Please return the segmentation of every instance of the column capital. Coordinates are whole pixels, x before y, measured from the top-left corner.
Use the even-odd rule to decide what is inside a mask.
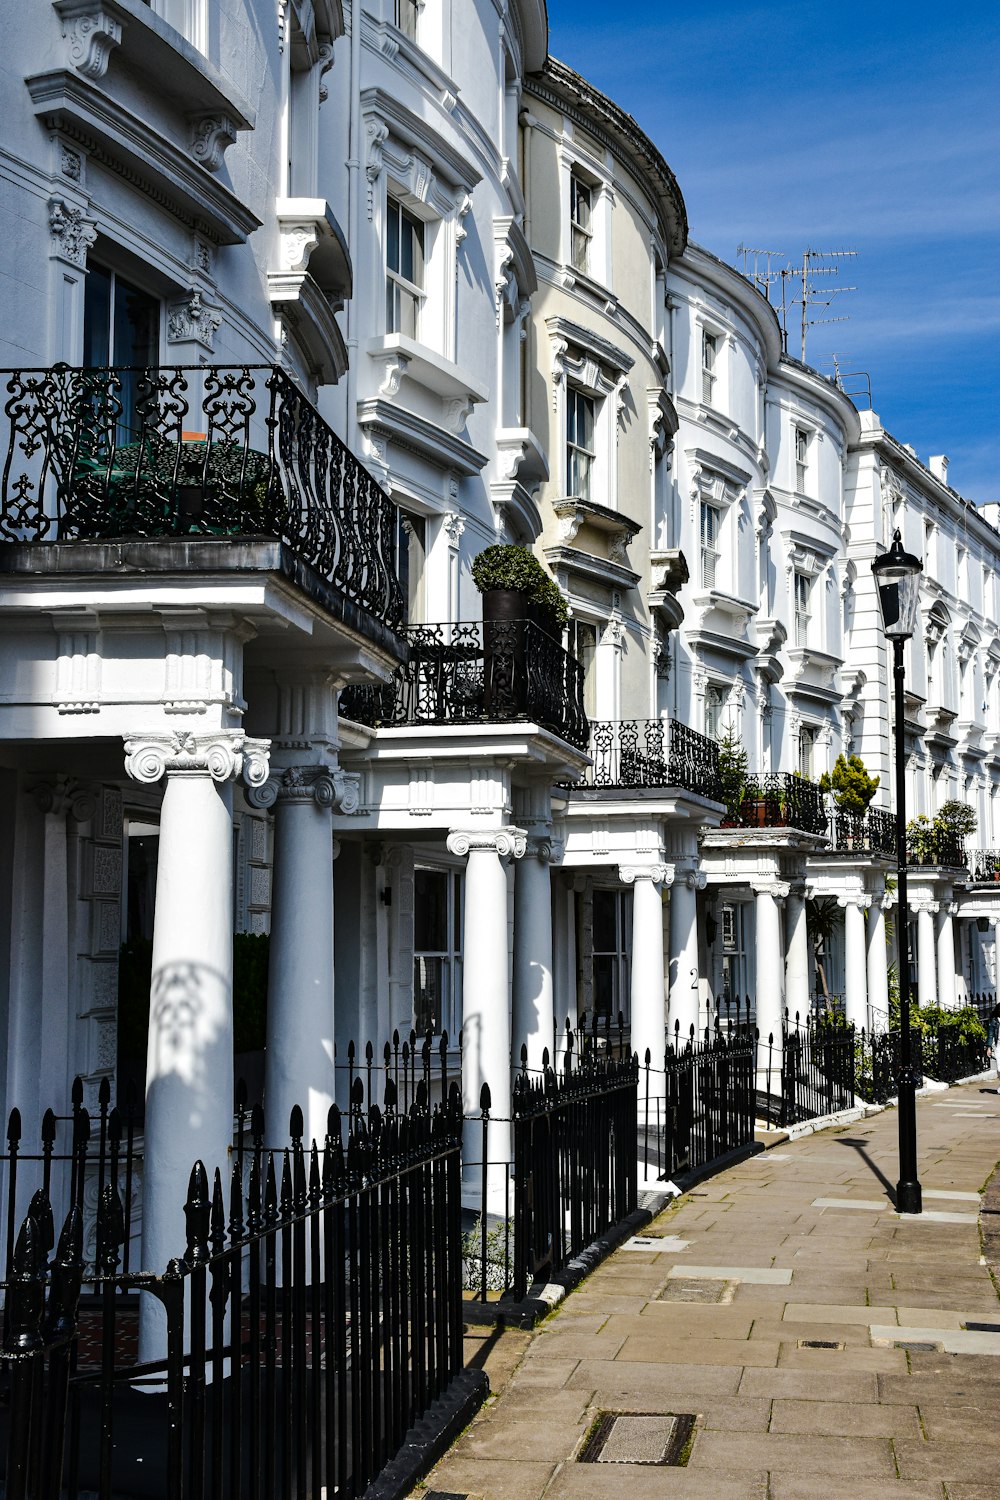
[[[862,911],[866,911],[871,906],[872,898],[870,894],[842,894],[837,897],[837,903],[840,908],[845,909],[852,906]]]
[[[771,896],[778,901],[784,901],[788,896],[791,889],[790,883],[777,880],[750,880],[750,886],[755,895],[767,894]]]
[[[959,907],[957,901],[942,901],[939,905],[941,914],[953,917],[957,914]]]
[[[553,841],[547,836],[533,835],[529,834],[526,839],[525,853],[528,858],[533,857],[546,864],[553,858]]]
[[[924,914],[935,915],[938,911],[940,906],[940,902],[929,900],[922,900],[908,903],[910,910],[918,914]]]
[[[49,782],[41,782],[32,787],[31,794],[40,812],[57,816],[68,816],[79,822],[88,822],[94,817],[97,807],[97,792],[72,778],[60,776]]]
[[[319,808],[334,808],[348,815],[356,812],[360,803],[360,777],[358,773],[348,773],[339,768],[320,765],[307,765],[275,769],[261,785],[250,786],[246,795],[248,802],[257,809],[266,810],[278,803],[303,803],[314,802]]]
[[[646,865],[620,866],[618,871],[620,880],[625,884],[633,884],[640,880],[649,880],[655,884],[667,887],[672,885],[674,878],[674,867],[663,863],[654,863]]]
[[[125,768],[130,778],[144,784],[156,783],[165,775],[185,774],[210,777],[220,783],[242,776],[248,787],[260,787],[268,778],[270,741],[250,738],[240,731],[219,730],[211,733],[171,732],[132,733],[124,736]]]
[[[700,870],[687,872],[683,878],[683,882],[689,890],[696,891],[703,891],[707,888],[708,880],[707,874]]]
[[[449,852],[460,857],[464,857],[475,851],[487,851],[496,853],[500,858],[521,859],[526,852],[527,838],[525,831],[515,826],[494,830],[456,831],[449,832],[446,843]]]

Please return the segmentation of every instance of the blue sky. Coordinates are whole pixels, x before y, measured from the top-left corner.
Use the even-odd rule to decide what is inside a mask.
[[[809,0],[778,0],[764,7],[713,0],[696,7],[671,0],[613,7],[590,0],[549,0],[550,52],[578,70],[635,117],[676,172],[688,209],[691,237],[734,265],[738,243],[781,251],[793,263],[806,248],[854,248],[859,254],[827,283],[857,284],[858,292],[835,297],[831,313],[851,313],[850,321],[809,330],[808,362],[832,374],[831,352],[843,354],[842,368],[870,372],[874,406],[888,429],[923,458],[944,451],[951,459],[949,481],[971,500],[1000,498],[1000,0],[892,0],[842,8]]]

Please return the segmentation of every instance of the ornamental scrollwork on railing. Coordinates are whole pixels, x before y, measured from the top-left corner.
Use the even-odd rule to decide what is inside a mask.
[[[81,369],[66,367],[2,372],[6,430],[0,437],[0,542],[103,541],[117,539],[270,537],[281,542],[295,560],[392,628],[402,621],[402,593],[394,562],[396,507],[284,372],[274,366],[204,366]]]

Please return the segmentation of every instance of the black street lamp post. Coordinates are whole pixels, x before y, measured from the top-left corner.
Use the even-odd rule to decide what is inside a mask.
[[[918,611],[921,562],[902,548],[900,531],[895,531],[891,548],[872,562],[885,635],[892,641],[894,656],[896,823],[900,1009],[900,1074],[898,1091],[899,1175],[896,1191],[897,1212],[918,1215],[922,1210],[922,1194],[917,1172],[915,1100],[916,1080],[913,1065],[910,1024],[911,979],[908,910],[905,790],[904,644],[914,633]]]

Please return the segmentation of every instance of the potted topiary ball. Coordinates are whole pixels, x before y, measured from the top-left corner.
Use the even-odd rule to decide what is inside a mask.
[[[528,548],[513,544],[495,544],[485,549],[472,561],[473,580],[483,597],[483,621],[506,621],[532,619],[551,634],[558,636],[567,618],[566,602],[557,585]]]

